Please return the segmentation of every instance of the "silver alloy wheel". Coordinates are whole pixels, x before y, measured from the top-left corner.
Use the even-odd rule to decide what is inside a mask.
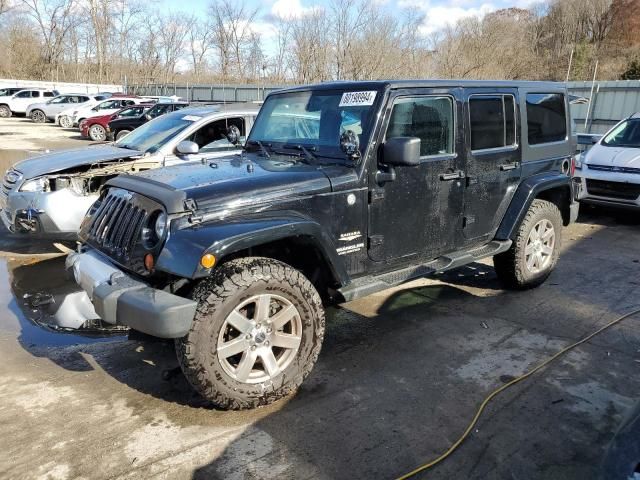
[[[6,106],[0,106],[0,117],[4,118],[8,118],[11,117],[11,110]]]
[[[525,248],[525,262],[528,270],[533,273],[538,273],[546,269],[551,262],[554,250],[556,237],[553,225],[548,219],[542,219],[534,225],[529,234]]]
[[[46,121],[46,117],[44,113],[40,110],[36,110],[32,112],[31,117],[34,122],[39,123],[45,123]]]
[[[106,133],[104,129],[99,125],[94,125],[90,127],[89,134],[92,140],[97,141],[102,141],[106,139]]]
[[[252,384],[264,382],[275,377],[287,368],[296,356],[300,347],[302,331],[302,322],[299,312],[291,302],[282,296],[271,294],[262,294],[253,296],[239,304],[226,318],[218,336],[216,352],[223,370],[231,377],[239,382]]]
[[[63,115],[59,117],[59,125],[64,128],[70,128],[73,126],[72,121],[70,117],[66,115]]]

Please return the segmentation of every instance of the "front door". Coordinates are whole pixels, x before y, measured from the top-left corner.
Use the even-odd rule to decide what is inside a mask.
[[[467,135],[466,162],[466,190],[464,196],[464,235],[469,245],[489,241],[498,227],[518,184],[521,175],[519,133],[518,89],[465,89],[466,110],[465,117]]]
[[[421,163],[417,166],[389,167],[384,165],[382,155],[382,144],[378,152],[377,163],[370,174],[368,252],[371,259],[377,262],[397,263],[414,259],[434,258],[443,253],[455,250],[461,236],[464,181],[462,149],[464,144],[458,122],[461,115],[460,89],[417,89],[394,91],[385,116],[381,144],[388,138],[399,137],[418,137],[421,141]]]

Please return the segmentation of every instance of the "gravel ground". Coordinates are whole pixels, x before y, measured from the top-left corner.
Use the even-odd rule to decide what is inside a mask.
[[[460,435],[485,395],[556,351],[621,314],[640,306],[640,215],[599,209],[583,209],[578,223],[565,230],[563,252],[557,270],[541,288],[525,292],[502,291],[490,262],[474,264],[432,279],[417,281],[330,310],[325,344],[315,369],[296,396],[251,412],[218,411],[194,394],[177,367],[172,344],[138,336],[87,336],[51,331],[37,325],[47,319],[47,297],[57,299],[76,288],[62,275],[63,258],[51,244],[30,244],[0,234],[0,432],[0,477],[11,479],[203,478],[212,479],[314,479],[393,478],[440,454]],[[467,442],[443,464],[418,478],[539,479],[598,479],[600,461],[623,416],[640,400],[640,318],[632,318],[575,350],[544,371],[501,395],[492,403]],[[25,150],[84,144],[57,127],[29,125],[24,119],[0,120],[5,160],[11,162]],[[10,125],[12,130],[29,130],[29,134],[6,133]]]

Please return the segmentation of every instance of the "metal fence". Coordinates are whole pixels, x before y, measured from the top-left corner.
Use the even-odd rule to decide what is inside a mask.
[[[568,88],[571,94],[591,100],[587,103],[571,105],[571,109],[576,133],[603,133],[620,120],[640,110],[640,80],[624,81],[568,82]],[[249,85],[233,84],[223,85],[219,84],[203,85],[173,84],[146,84],[144,85],[130,85],[127,89],[129,93],[141,95],[174,95],[192,101],[227,102],[242,102],[263,100],[269,93],[284,87],[284,85]]]

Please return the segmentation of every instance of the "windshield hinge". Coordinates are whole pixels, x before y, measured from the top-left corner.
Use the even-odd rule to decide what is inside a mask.
[[[193,212],[197,211],[197,206],[196,201],[190,198],[186,198],[183,203],[186,210]]]

